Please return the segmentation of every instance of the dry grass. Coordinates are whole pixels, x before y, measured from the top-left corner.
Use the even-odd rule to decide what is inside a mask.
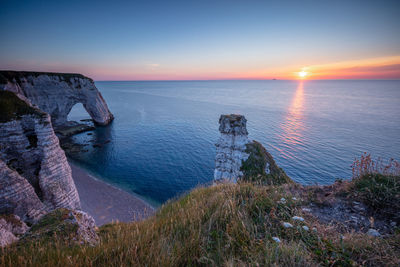
[[[400,163],[393,159],[389,159],[386,163],[380,158],[374,160],[370,154],[364,153],[359,159],[355,159],[352,165],[352,169],[353,179],[356,179],[366,175],[375,174],[379,174],[387,176],[400,176]]]
[[[381,159],[373,160],[369,154],[365,154],[359,159],[355,160],[352,166],[353,172],[353,178],[349,184],[348,191],[352,197],[361,201],[369,207],[374,212],[381,215],[400,222],[400,163],[392,159],[388,160],[386,164]]]
[[[206,188],[198,188],[182,198],[165,204],[156,215],[142,222],[110,224],[100,228],[101,244],[95,247],[81,246],[71,246],[67,243],[59,240],[48,241],[26,242],[4,249],[0,256],[0,264],[6,266],[269,266],[273,265],[288,266],[302,266],[325,265],[349,266],[354,264],[374,266],[380,265],[395,266],[399,265],[399,235],[383,239],[370,238],[364,235],[349,235],[342,239],[339,234],[307,218],[305,222],[293,221],[292,216],[303,216],[300,207],[303,203],[299,200],[295,201],[279,186],[257,186],[247,183],[236,185],[225,184]],[[294,228],[284,228],[281,222],[290,222]],[[279,237],[282,243],[276,243],[271,237]],[[308,225],[310,231],[303,230],[302,225]],[[315,226],[318,231],[311,230]]]

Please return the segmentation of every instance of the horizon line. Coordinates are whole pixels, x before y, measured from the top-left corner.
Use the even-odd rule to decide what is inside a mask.
[[[153,81],[154,82],[166,82],[171,81],[169,82],[184,81],[339,81],[337,80],[346,81],[399,81],[400,79],[400,78],[386,79],[381,78],[359,79],[348,79],[344,78],[336,79],[237,79],[231,78],[233,79],[173,79],[169,80],[163,79],[158,79],[136,80],[113,80],[109,79],[103,80],[92,79],[96,82],[149,82]]]

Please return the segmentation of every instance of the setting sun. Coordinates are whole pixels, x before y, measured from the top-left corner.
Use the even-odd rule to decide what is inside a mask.
[[[303,70],[299,72],[298,75],[300,78],[305,78],[308,74],[309,73]]]

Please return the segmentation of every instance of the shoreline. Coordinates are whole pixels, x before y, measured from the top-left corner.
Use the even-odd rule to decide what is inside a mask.
[[[80,167],[69,160],[69,165],[70,165],[74,182],[79,194],[82,210],[86,212],[94,218],[97,226],[100,226],[114,221],[127,222],[142,220],[155,213],[155,208],[144,200],[129,193],[106,183],[96,178]]]

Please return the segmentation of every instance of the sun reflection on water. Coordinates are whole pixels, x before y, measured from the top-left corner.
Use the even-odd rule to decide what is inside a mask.
[[[298,85],[289,107],[283,123],[281,125],[283,132],[281,136],[282,142],[282,147],[280,151],[285,157],[290,158],[294,157],[290,151],[298,150],[303,143],[304,117],[304,93],[303,80]]]

